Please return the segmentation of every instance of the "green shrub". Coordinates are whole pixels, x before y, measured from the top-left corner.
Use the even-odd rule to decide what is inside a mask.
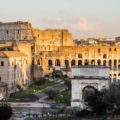
[[[49,88],[47,89],[43,92],[46,92],[44,93],[48,95],[49,99],[53,99],[54,98],[58,95],[60,91],[58,89],[54,88]]]

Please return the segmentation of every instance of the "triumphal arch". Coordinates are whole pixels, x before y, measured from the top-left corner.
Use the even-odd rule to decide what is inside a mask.
[[[71,82],[72,86],[72,90],[71,95],[72,93],[71,102],[71,106],[74,107],[80,107],[82,109],[85,107],[83,95],[83,92],[85,88],[90,87],[88,88],[93,88],[99,91],[103,89],[108,87],[110,82],[109,73],[109,67],[101,66],[96,66],[90,65],[92,66],[76,66],[72,67],[72,80]]]

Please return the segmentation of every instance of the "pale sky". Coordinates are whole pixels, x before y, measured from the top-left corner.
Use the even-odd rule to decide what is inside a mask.
[[[70,30],[73,34],[74,38],[78,38],[97,37],[113,37],[120,36],[120,0],[0,0],[0,20],[1,22],[22,21],[28,21],[32,23],[34,28],[46,29],[49,28],[66,28]]]

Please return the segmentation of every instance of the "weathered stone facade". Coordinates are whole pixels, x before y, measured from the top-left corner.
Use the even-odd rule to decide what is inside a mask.
[[[33,33],[31,24],[27,22],[23,22],[19,21],[17,22],[12,22],[4,23],[0,23],[0,40],[19,40],[17,41],[22,40],[33,40],[34,38],[33,37]]]
[[[78,65],[98,65],[109,66],[111,69],[109,73],[111,78],[115,80],[114,78],[120,79],[120,46],[119,41],[113,42],[114,41],[109,41],[95,42],[95,44],[93,44],[94,42],[94,38],[92,43],[87,45],[82,44],[78,45],[73,41],[73,39],[72,35],[68,30],[64,29],[45,29],[47,30],[34,29],[30,23],[26,22],[12,22],[10,23],[0,23],[0,41],[12,40],[19,41],[19,44],[17,41],[18,50],[22,52],[27,55],[28,55],[30,66],[33,62],[37,68],[41,68],[39,69],[43,74],[44,75],[50,73],[56,67],[60,67],[63,71],[63,68],[66,72],[66,73],[71,71],[71,66]]]

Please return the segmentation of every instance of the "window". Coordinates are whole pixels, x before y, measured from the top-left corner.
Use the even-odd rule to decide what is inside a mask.
[[[101,51],[99,47],[98,52],[99,54]]]
[[[76,61],[74,60],[71,61],[71,66],[75,66],[76,65]]]
[[[101,64],[101,60],[99,59],[97,62],[99,67]]]
[[[48,60],[48,66],[52,66],[53,65],[52,60]]]
[[[4,62],[2,60],[1,62],[1,66],[4,66]]]
[[[0,82],[2,80],[0,76]]]
[[[20,30],[18,30],[18,34],[20,34]]]
[[[103,58],[106,59],[107,57],[106,53],[105,55],[104,53]]]
[[[82,58],[82,54],[78,54],[78,58]]]
[[[9,32],[7,29],[6,31],[7,35]]]
[[[117,51],[115,47],[114,50],[115,51]]]
[[[79,60],[78,62],[78,66],[82,65],[82,60]]]
[[[112,51],[111,47],[110,49],[109,47],[109,51]]]

